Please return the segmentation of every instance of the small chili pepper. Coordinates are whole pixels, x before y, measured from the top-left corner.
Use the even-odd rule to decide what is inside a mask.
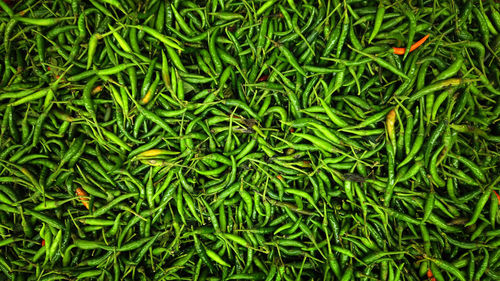
[[[83,205],[88,209],[89,209],[89,201],[88,194],[83,188],[79,187],[78,187],[75,192],[76,194],[79,198]]]
[[[428,39],[430,35],[428,34],[426,35],[418,41],[411,45],[409,49],[409,52],[411,52],[418,48],[419,47]],[[394,54],[400,55],[404,55],[406,51],[406,48],[394,47],[393,46],[393,50]]]

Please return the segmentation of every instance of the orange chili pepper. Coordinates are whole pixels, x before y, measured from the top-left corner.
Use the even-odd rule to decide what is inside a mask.
[[[428,269],[427,273],[427,277],[429,278],[433,278],[433,274],[431,270],[432,269]]]
[[[76,192],[76,195],[80,197],[79,198],[83,205],[88,209],[89,209],[89,205],[88,201],[89,201],[88,197],[88,193],[83,189],[80,187],[78,187],[75,192]]]
[[[418,48],[420,46],[428,39],[429,35],[428,33],[427,35],[412,45],[411,46],[409,52],[411,52]],[[404,55],[406,50],[406,48],[398,47],[393,47],[393,52],[398,55]]]
[[[103,86],[102,85],[98,85],[100,86],[97,86],[93,89],[91,93],[93,94],[93,95],[98,93],[102,91],[103,90]]]
[[[153,96],[153,92],[152,94],[151,90],[148,90],[145,96],[140,100],[141,104],[145,105],[146,104],[150,101],[151,101],[151,100]]]

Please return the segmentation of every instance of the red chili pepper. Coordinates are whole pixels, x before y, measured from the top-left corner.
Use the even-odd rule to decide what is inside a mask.
[[[499,205],[500,203],[500,196],[494,189],[493,191],[497,197],[498,201]]]
[[[262,82],[267,80],[269,77],[269,75],[262,75],[258,80],[258,82]]]
[[[41,245],[43,248],[45,245],[45,240],[42,240]]]
[[[428,33],[426,36],[425,36],[421,39],[412,45],[411,46],[409,52],[411,52],[418,48],[420,46],[428,39],[429,35]],[[393,52],[396,54],[400,55],[404,55],[406,50],[406,48],[397,47],[393,47]]]
[[[289,132],[290,131],[292,133],[296,132],[295,131],[294,128],[290,128]]]

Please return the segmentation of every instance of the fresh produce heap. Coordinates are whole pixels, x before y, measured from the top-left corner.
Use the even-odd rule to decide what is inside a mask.
[[[347,1],[333,0],[303,1],[222,1],[110,0],[0,1],[1,73],[0,81],[0,280],[475,280],[500,280],[499,188],[500,110],[500,4],[495,1]]]

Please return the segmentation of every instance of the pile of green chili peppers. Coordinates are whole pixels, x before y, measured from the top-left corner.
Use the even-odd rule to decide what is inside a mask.
[[[430,280],[500,280],[500,195],[500,2],[491,0],[413,1],[323,0],[262,0],[191,0],[92,0],[0,1],[0,280]]]

